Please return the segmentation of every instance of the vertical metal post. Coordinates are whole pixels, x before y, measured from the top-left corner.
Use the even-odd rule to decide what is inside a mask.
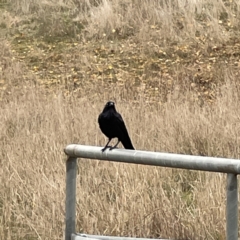
[[[237,174],[228,173],[227,176],[227,198],[226,215],[226,219],[227,221],[226,226],[227,236],[227,240],[238,240],[238,189],[237,178]]]
[[[70,157],[67,159],[66,166],[66,202],[65,209],[66,213],[65,214],[65,222],[66,226],[65,231],[65,240],[71,240],[71,234],[76,232],[75,231],[75,226],[76,206],[76,180],[77,162],[77,158]]]

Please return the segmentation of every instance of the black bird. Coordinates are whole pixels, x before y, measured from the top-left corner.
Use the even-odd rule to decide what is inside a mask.
[[[99,126],[101,130],[108,138],[109,139],[106,145],[102,150],[103,152],[109,147],[108,145],[112,139],[113,138],[118,138],[118,141],[116,145],[110,148],[111,151],[114,148],[116,148],[120,141],[122,143],[125,149],[130,149],[134,150],[134,149],[124,122],[121,115],[116,111],[114,102],[110,101],[108,102],[107,102],[101,114],[99,115],[98,120]]]

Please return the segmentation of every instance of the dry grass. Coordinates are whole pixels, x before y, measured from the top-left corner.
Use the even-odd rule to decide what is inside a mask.
[[[104,145],[105,139],[98,128],[96,119],[105,101],[110,97],[106,96],[94,102],[88,97],[76,98],[72,96],[65,98],[60,94],[55,97],[44,97],[44,93],[34,88],[24,89],[20,97],[18,91],[14,92],[9,102],[1,105],[0,113],[1,117],[1,210],[2,214],[0,235],[2,239],[62,239],[64,227],[64,219],[65,157],[62,149],[69,143],[76,143],[94,145]],[[94,162],[83,160],[79,162],[77,206],[77,230],[85,232],[99,234],[152,237],[175,237],[179,239],[224,239],[225,219],[225,175],[217,174],[110,163],[96,161]],[[240,113],[238,108],[239,92],[231,85],[226,84],[222,92],[223,96],[219,98],[215,105],[210,107],[200,107],[196,105],[173,100],[168,102],[163,106],[149,105],[142,99],[137,103],[126,102],[122,99],[116,99],[118,109],[124,117],[136,148],[147,150],[239,158],[239,141],[238,134]]]
[[[54,89],[47,89],[39,83],[44,77],[47,81],[52,78],[47,72],[43,75],[33,73],[26,60],[14,54],[14,43],[9,43],[11,38],[6,33],[10,35],[17,30],[27,30],[34,40],[41,34],[49,40],[58,37],[74,37],[84,46],[98,41],[112,44],[125,39],[137,45],[151,55],[152,47],[156,45],[168,48],[173,42],[195,44],[196,36],[202,39],[205,50],[210,44],[224,42],[230,38],[238,24],[238,1],[183,1],[90,1],[25,1],[9,0],[0,2],[0,6],[7,4],[8,11],[0,16],[0,26],[5,40],[0,42],[0,86],[1,90],[0,125],[0,164],[0,214],[0,239],[62,239],[64,232],[65,176],[65,156],[62,149],[70,143],[104,146],[106,140],[98,128],[97,117],[108,99],[116,100],[117,108],[124,118],[136,149],[199,155],[239,158],[239,143],[240,113],[238,103],[240,99],[240,92],[238,80],[232,67],[222,67],[221,71],[212,70],[215,79],[222,84],[214,85],[216,99],[210,104],[196,101],[197,92],[187,83],[190,78],[186,69],[180,67],[175,69],[178,76],[170,92],[159,81],[158,98],[153,103],[142,87],[130,81],[113,84],[104,81],[104,76],[97,81],[86,74],[76,90],[66,67],[61,76],[65,81],[63,88],[58,84]],[[85,233],[126,236],[159,237],[182,239],[225,239],[225,190],[226,178],[224,174],[218,174],[113,163],[87,160],[79,160],[77,203],[77,230]],[[73,60],[77,60],[77,55],[83,54],[79,65],[85,65],[90,69],[94,60],[88,48],[85,52],[70,52]],[[67,54],[62,58],[72,67],[71,57]],[[151,77],[151,68],[143,73]],[[124,56],[133,54],[128,48]],[[51,65],[51,60],[45,58],[46,64]],[[229,32],[225,29],[229,23]],[[127,70],[123,76],[128,76]]]
[[[12,7],[12,11],[16,12],[20,16],[19,23],[21,20],[28,21],[38,20],[34,25],[40,35],[45,37],[72,36],[78,36],[82,39],[117,39],[133,37],[146,48],[148,47],[147,42],[153,40],[157,44],[168,47],[169,43],[183,43],[196,41],[196,36],[202,38],[202,44],[216,43],[223,42],[229,38],[235,29],[236,32],[239,25],[239,20],[237,16],[239,9],[239,1],[233,1],[214,0],[210,2],[205,0],[193,1],[177,0],[171,1],[165,0],[160,2],[156,0],[152,1],[144,0],[139,1],[129,0],[123,0],[119,1],[115,0],[95,0],[57,1],[53,0],[39,1],[30,1],[6,0]],[[16,17],[12,24],[16,26],[17,22]]]

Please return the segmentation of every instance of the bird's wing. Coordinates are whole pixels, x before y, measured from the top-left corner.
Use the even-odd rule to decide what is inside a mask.
[[[103,113],[100,113],[98,117],[98,123],[100,124],[101,121],[103,116]]]
[[[115,116],[116,125],[118,129],[119,133],[119,139],[122,143],[125,148],[128,149],[134,149],[125,124],[122,117],[119,113],[117,113],[115,114],[116,118]]]
[[[104,119],[104,115],[105,114],[101,113],[98,118],[98,123],[100,128],[102,132],[106,135],[106,130],[108,127],[106,121],[105,117]]]
[[[117,112],[116,114],[115,112],[115,120],[118,126],[121,130],[125,132],[126,131],[127,133],[127,130],[123,119],[121,115]]]

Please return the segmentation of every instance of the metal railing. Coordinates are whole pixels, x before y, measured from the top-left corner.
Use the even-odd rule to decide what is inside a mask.
[[[66,165],[66,219],[65,240],[71,240],[71,236],[75,231],[76,198],[76,180],[77,158],[83,158],[103,160],[128,163],[148,165],[176,168],[196,170],[206,171],[227,173],[227,185],[226,189],[227,193],[226,214],[226,232],[227,240],[238,240],[238,196],[237,175],[240,174],[240,160],[236,159],[205,157],[188,155],[164,153],[156,152],[120,149],[115,149],[111,151],[107,150],[103,153],[99,147],[72,144],[65,147],[65,152],[68,157]]]

